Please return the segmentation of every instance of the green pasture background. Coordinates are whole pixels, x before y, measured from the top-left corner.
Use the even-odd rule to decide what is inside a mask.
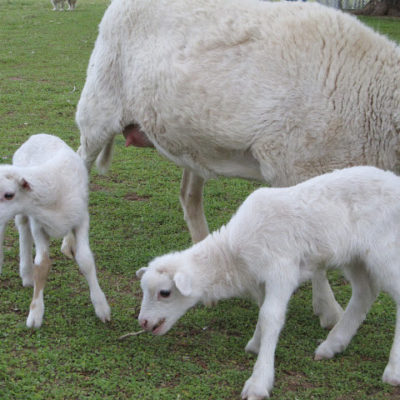
[[[124,148],[123,136],[116,139],[115,156],[110,173],[104,177],[92,172],[90,189],[91,245],[96,258],[99,280],[112,308],[112,322],[104,325],[95,316],[89,297],[88,287],[74,262],[65,258],[59,251],[61,240],[52,241],[51,256],[54,262],[45,293],[45,319],[40,330],[27,330],[25,323],[32,294],[32,288],[23,288],[18,273],[18,238],[13,223],[9,223],[5,243],[5,260],[0,281],[0,399],[101,399],[226,400],[239,399],[242,386],[251,373],[255,358],[243,352],[257,321],[257,307],[246,300],[226,300],[213,308],[197,307],[184,316],[166,336],[158,337],[144,334],[118,342],[119,335],[139,330],[137,318],[142,294],[134,272],[157,255],[189,246],[190,240],[178,200],[181,170],[150,149]],[[85,79],[87,63],[97,34],[97,26],[108,4],[106,0],[79,0],[75,12],[53,12],[48,0],[0,0],[0,163],[10,163],[13,153],[30,135],[41,132],[57,134],[75,149],[79,143],[79,133],[74,121],[74,113]],[[344,353],[324,362],[313,362],[313,351],[327,334],[312,313],[310,284],[306,284],[294,295],[276,353],[276,381],[273,395],[274,399],[399,399],[400,390],[383,384],[381,378],[391,348],[395,318],[394,304],[385,294],[379,297],[359,332]],[[215,229],[227,221],[241,202],[258,185],[241,180],[220,179],[208,183],[205,190],[205,206],[210,228]],[[400,20],[367,18],[364,22],[400,42]],[[330,279],[338,299],[344,306],[352,291],[339,274],[333,274]]]

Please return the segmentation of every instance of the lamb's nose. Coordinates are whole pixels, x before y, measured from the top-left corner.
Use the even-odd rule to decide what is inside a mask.
[[[143,329],[147,329],[148,323],[149,322],[145,319],[141,320],[139,322],[141,326]]]

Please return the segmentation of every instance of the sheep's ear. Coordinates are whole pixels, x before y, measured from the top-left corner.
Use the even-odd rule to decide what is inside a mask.
[[[24,178],[20,178],[19,185],[20,183],[21,188],[22,188],[27,191],[30,191],[31,190],[31,186],[30,185]]]
[[[189,275],[182,272],[177,272],[174,277],[174,281],[177,288],[183,296],[190,296],[192,293],[192,284],[191,279]]]
[[[147,267],[143,267],[141,268],[136,272],[136,276],[140,279],[141,279],[143,275],[146,271],[149,268]]]

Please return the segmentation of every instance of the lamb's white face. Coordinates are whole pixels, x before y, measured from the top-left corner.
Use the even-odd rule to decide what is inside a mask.
[[[0,169],[0,222],[5,223],[15,215],[19,209],[20,203],[20,197],[22,192],[26,190],[30,190],[30,186],[23,178],[18,176],[14,174],[9,173]]]
[[[166,269],[157,267],[159,263],[156,262],[148,267],[140,269],[137,273],[137,277],[141,278],[141,287],[143,292],[143,296],[140,313],[138,319],[142,328],[156,335],[162,335],[169,331],[175,323],[186,311],[197,303],[197,299],[192,295],[191,282],[190,277],[182,272],[172,273]]]
[[[1,175],[0,178],[0,202],[8,202],[12,200],[19,189],[19,185],[14,176],[8,175]]]

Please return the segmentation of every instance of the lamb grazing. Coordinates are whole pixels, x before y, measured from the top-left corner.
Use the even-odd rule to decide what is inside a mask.
[[[227,225],[186,250],[159,257],[137,272],[144,294],[138,321],[144,329],[157,335],[165,334],[185,311],[200,301],[207,303],[236,296],[250,295],[260,306],[259,319],[253,336],[245,350],[259,355],[253,373],[244,386],[242,397],[251,400],[262,399],[270,395],[274,377],[274,354],[279,334],[283,326],[288,302],[292,294],[301,283],[310,278],[316,270],[334,267],[341,267],[352,285],[352,297],[342,317],[316,351],[315,360],[327,359],[344,350],[362,322],[380,290],[386,290],[396,302],[398,315],[400,314],[400,177],[373,167],[353,167],[326,174],[289,188],[274,189],[264,188],[255,191],[247,198]],[[395,337],[388,364],[383,375],[383,381],[393,385],[400,385],[400,318],[397,318]]]
[[[76,118],[81,134],[80,153],[89,169],[95,158],[100,169],[106,169],[111,159],[114,136],[123,131],[128,143],[144,146],[152,143],[160,153],[184,168],[180,197],[187,223],[194,243],[209,234],[202,203],[204,180],[220,175],[239,177],[264,181],[273,186],[287,186],[335,169],[356,165],[371,165],[398,172],[400,157],[400,49],[394,43],[365,26],[353,17],[315,3],[263,2],[256,0],[113,0],[105,14],[99,28],[99,34],[89,62],[86,81],[77,109]],[[318,271],[313,279],[314,311],[320,315],[322,326],[329,327],[336,323],[342,312],[333,295],[323,272]]]
[[[74,256],[89,285],[91,299],[97,315],[103,322],[110,320],[110,309],[105,296],[97,281],[95,263],[89,246],[88,181],[87,170],[81,158],[59,138],[45,134],[32,135],[15,153],[12,165],[0,165],[0,272],[3,259],[3,242],[7,222],[14,217],[20,235],[20,275],[24,286],[35,286],[26,326],[37,328],[41,326],[44,312],[43,291],[51,265],[49,257],[49,245],[50,237],[62,237],[71,231],[70,238],[75,240],[69,244],[74,247],[69,250]],[[34,264],[32,258],[32,245],[34,241],[36,252]]]

